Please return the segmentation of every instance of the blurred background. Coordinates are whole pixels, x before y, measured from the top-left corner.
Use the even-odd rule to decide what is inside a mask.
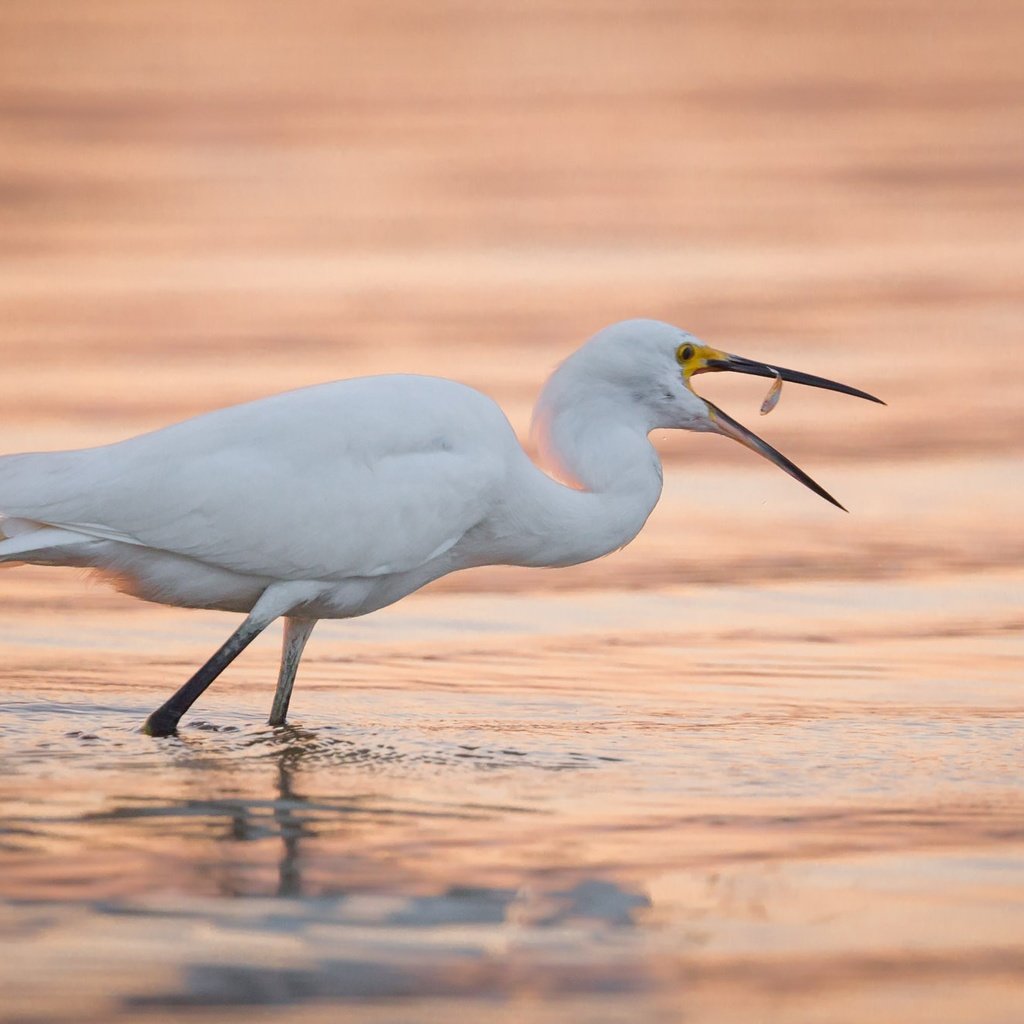
[[[499,995],[477,1018],[542,1021],[553,1004],[577,1020],[675,1019],[682,1008],[720,1020],[1009,1020],[1024,959],[1021,931],[1020,645],[1024,503],[1024,302],[1024,7],[1009,0],[681,0],[365,1],[5,0],[0,8],[0,334],[4,452],[106,443],[213,407],[332,378],[397,371],[449,375],[492,394],[525,438],[536,390],[556,362],[606,323],[639,315],[674,321],[719,348],[845,381],[882,396],[888,409],[789,385],[769,420],[756,417],[764,381],[701,379],[697,386],[783,450],[852,509],[845,517],[736,444],[700,435],[656,438],[666,462],[666,496],[638,541],[610,559],[554,573],[492,567],[452,577],[374,620],[324,625],[312,642],[294,707],[313,738],[260,731],[276,654],[269,639],[216,688],[204,712],[235,730],[155,746],[132,729],[231,628],[227,617],[146,607],[55,570],[13,569],[3,575],[8,821],[2,924],[22,943],[7,971],[19,1020],[100,1019],[180,1004],[215,1014],[266,1004],[311,1013],[310,998],[340,1007],[402,997],[408,1020]],[[289,954],[270,946],[281,918],[240,896],[290,898]],[[350,914],[321,900],[357,890],[402,903]],[[377,967],[347,974],[331,957],[348,943]],[[171,907],[210,942],[190,945],[168,924]]]

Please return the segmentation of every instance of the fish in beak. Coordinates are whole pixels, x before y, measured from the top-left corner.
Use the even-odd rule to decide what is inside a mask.
[[[777,389],[782,381],[797,383],[850,395],[883,405],[882,400],[857,388],[803,372],[758,362],[726,353],[698,344],[685,343],[678,348],[677,355],[685,380],[699,373],[729,371],[775,379],[774,400],[778,395]],[[814,492],[843,511],[847,511],[843,505],[791,461],[766,442],[709,401],[702,398],[709,410],[709,429],[735,440],[766,458]]]

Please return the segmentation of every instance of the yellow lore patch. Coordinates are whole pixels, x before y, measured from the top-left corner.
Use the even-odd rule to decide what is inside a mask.
[[[677,347],[676,358],[682,370],[684,380],[688,380],[692,375],[714,369],[708,366],[709,361],[729,359],[728,354],[704,345],[698,345],[688,342]]]

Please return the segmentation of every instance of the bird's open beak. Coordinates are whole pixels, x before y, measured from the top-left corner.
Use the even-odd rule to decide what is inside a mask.
[[[881,404],[886,404],[876,397],[856,388],[810,374],[761,363],[719,351],[705,345],[683,346],[692,349],[692,357],[681,361],[685,378],[702,372],[730,371],[776,379],[844,393]],[[791,461],[758,436],[706,399],[702,399],[708,407],[711,420],[711,429],[735,440],[766,458],[820,496],[842,510],[847,511],[844,506]]]

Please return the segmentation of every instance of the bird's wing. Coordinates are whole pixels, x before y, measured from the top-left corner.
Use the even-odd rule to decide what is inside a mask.
[[[104,448],[10,456],[0,459],[0,514],[32,520],[98,537],[167,551],[238,572],[281,579],[334,579],[410,571],[446,551],[487,515],[503,478],[505,447],[516,440],[498,406],[473,390],[441,379],[398,376],[336,382],[225,409]]]

